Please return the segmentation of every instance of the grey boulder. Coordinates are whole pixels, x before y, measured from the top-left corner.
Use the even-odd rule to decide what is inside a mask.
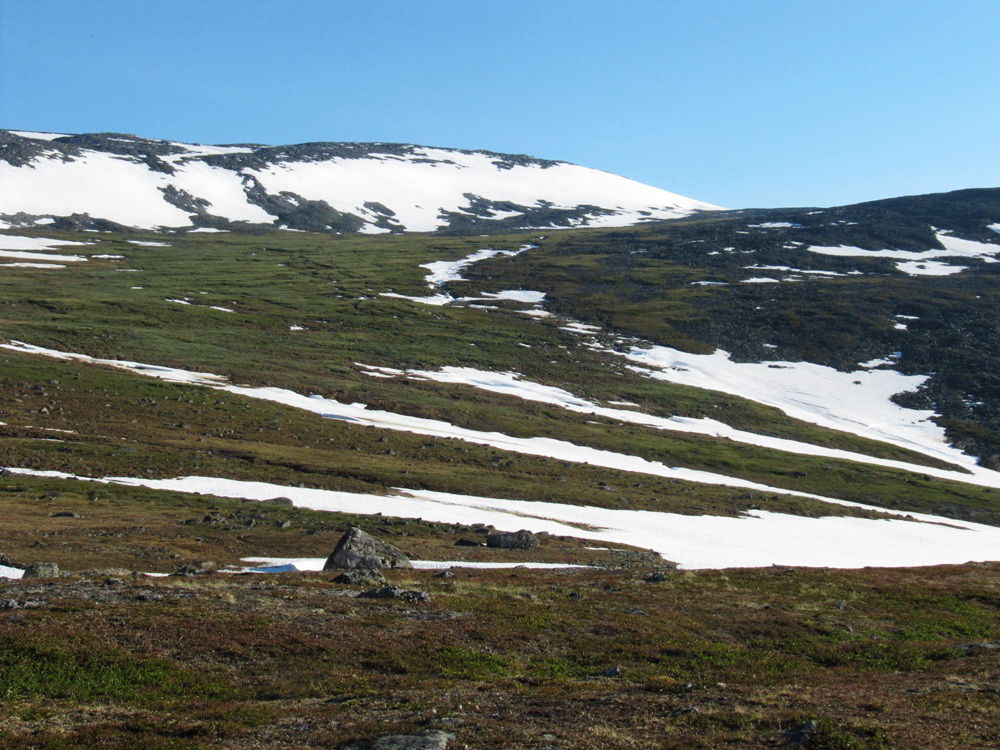
[[[539,546],[541,542],[534,534],[527,530],[521,530],[516,532],[497,532],[491,533],[487,536],[486,543],[488,547],[495,548],[523,550],[530,549]]]
[[[24,571],[23,578],[27,579],[40,578],[55,578],[60,577],[60,570],[58,565],[54,563],[39,563],[28,566]]]
[[[357,527],[352,526],[341,538],[324,565],[324,570],[361,568],[368,569],[397,568],[412,568],[410,560],[401,550],[368,534]]]

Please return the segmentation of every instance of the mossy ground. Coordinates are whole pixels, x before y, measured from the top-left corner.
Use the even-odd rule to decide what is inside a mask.
[[[661,562],[632,549],[592,550],[579,540],[549,537],[531,554],[454,546],[458,538],[483,533],[466,527],[339,514],[78,481],[0,476],[0,550],[20,564],[52,561],[73,572],[112,568],[163,573],[195,559],[231,565],[248,556],[323,557],[348,523],[359,523],[419,558],[562,562],[608,566],[556,571],[460,571],[446,580],[429,571],[390,571],[393,584],[430,591],[430,605],[358,598],[359,588],[332,584],[330,574],[157,578],[103,573],[48,580],[0,581],[0,745],[12,748],[326,748],[371,735],[431,727],[449,730],[468,748],[787,747],[786,731],[815,718],[808,748],[995,747],[1000,741],[998,651],[955,648],[968,642],[999,641],[1000,566],[993,564],[902,570],[744,570],[676,573],[657,584],[645,579]],[[244,384],[277,386],[514,436],[544,436],[871,504],[999,522],[995,495],[987,489],[849,462],[803,458],[713,439],[652,431],[459,386],[366,377],[354,363],[428,369],[449,365],[512,371],[598,401],[628,400],[657,415],[712,416],[744,429],[930,465],[916,454],[806,424],[745,400],[644,379],[623,369],[619,358],[582,348],[573,335],[506,309],[435,308],[378,296],[382,292],[426,294],[419,263],[459,258],[484,245],[513,248],[534,238],[340,237],[290,233],[175,237],[81,233],[63,238],[97,242],[84,252],[124,254],[62,270],[11,269],[0,283],[3,337],[68,351],[215,373]],[[356,426],[210,389],[155,381],[131,373],[3,351],[0,362],[0,465],[59,470],[87,476],[217,476],[370,493],[402,487],[597,506],[732,515],[754,506],[804,515],[856,512],[783,494],[746,492],[519,455],[480,446]],[[555,307],[583,318],[542,266],[500,261],[481,268],[473,289],[547,289]],[[581,280],[607,262],[561,252],[587,234],[567,232],[536,257]],[[621,307],[615,320],[601,318],[600,291],[583,290],[597,321],[636,331],[648,307]],[[663,300],[660,321],[698,313],[701,298],[688,293]],[[125,239],[170,241],[173,247],[135,247]],[[692,348],[705,344],[678,324]],[[621,677],[598,676],[616,665]]]
[[[788,747],[783,733],[813,718],[819,726],[805,748],[993,748],[1000,733],[996,651],[959,649],[955,646],[1000,638],[997,617],[1000,566],[974,565],[912,570],[748,570],[681,572],[654,584],[639,570],[457,571],[452,579],[433,578],[433,571],[393,571],[393,584],[429,591],[432,603],[416,605],[355,597],[360,588],[333,584],[329,574],[106,580],[81,578],[0,583],[0,597],[29,604],[0,614],[0,739],[11,748],[156,747],[337,747],[354,739],[433,727],[456,733],[458,747],[481,748],[643,748]],[[600,676],[612,666],[621,669],[618,677]]]
[[[460,258],[481,246],[514,247],[533,238],[343,237],[278,232],[269,234],[163,237],[172,247],[135,247],[119,235],[79,234],[71,236],[97,243],[86,252],[125,255],[123,260],[96,259],[57,272],[19,269],[0,284],[0,298],[7,337],[61,350],[215,373],[243,384],[276,386],[519,437],[544,436],[781,487],[897,509],[927,511],[993,523],[1000,517],[990,490],[857,463],[797,456],[719,439],[631,426],[462,386],[366,377],[356,363],[409,368],[434,368],[449,365],[515,372],[598,401],[627,400],[657,415],[708,416],[753,431],[922,464],[935,462],[911,452],[803,423],[747,400],[645,379],[627,371],[617,357],[581,347],[570,333],[511,311],[429,306],[378,296],[385,291],[424,294],[422,261]],[[2,461],[11,465],[95,475],[166,476],[208,474],[361,491],[400,486],[494,496],[688,512],[734,512],[763,505],[761,495],[594,469],[443,440],[395,433],[387,437],[278,406],[195,387],[152,382],[132,374],[3,351],[0,396],[5,435]],[[767,508],[807,514],[851,512],[834,507],[773,494]],[[609,495],[605,487],[626,488]]]

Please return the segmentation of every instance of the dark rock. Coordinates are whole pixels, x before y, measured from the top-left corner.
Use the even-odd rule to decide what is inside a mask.
[[[674,718],[695,713],[699,713],[700,709],[695,706],[687,706],[673,711],[670,715]]]
[[[495,548],[524,550],[533,548],[540,545],[540,540],[528,530],[520,530],[512,533],[506,532],[498,532],[490,533],[487,537],[486,543],[488,547]]]
[[[810,720],[782,733],[784,737],[791,745],[802,745],[808,741],[818,726],[817,720]]]
[[[218,569],[217,564],[211,561],[199,561],[186,563],[180,566],[172,575],[177,576],[182,576],[201,575],[213,573]]]
[[[385,579],[379,569],[356,568],[346,570],[337,577],[333,579],[334,583],[349,585],[377,585],[385,583]]]
[[[387,735],[346,745],[345,750],[447,750],[448,743],[456,738],[453,734],[437,730],[428,730],[417,734],[401,735]]]
[[[435,578],[445,579],[454,577],[454,573],[449,570],[445,570],[438,573],[433,576]]]
[[[339,541],[334,550],[325,563],[323,570],[361,568],[367,569],[380,568],[408,568],[412,567],[408,557],[399,549],[368,534],[357,527],[351,526]]]
[[[464,538],[460,538],[455,542],[455,546],[472,547],[481,547],[485,545],[481,542]]]
[[[24,571],[23,576],[24,579],[37,578],[55,578],[60,576],[60,570],[57,564],[53,563],[38,563],[27,567]]]
[[[409,602],[418,603],[427,603],[431,601],[430,595],[426,592],[418,590],[406,590],[393,586],[383,586],[360,594],[361,597],[370,598],[375,598],[396,599]]]
[[[82,518],[78,513],[70,511],[58,511],[60,512],[49,513],[50,517],[55,518]]]
[[[1000,642],[994,641],[996,642],[977,642],[957,645],[956,648],[968,654],[985,651],[991,651],[1000,650]]]

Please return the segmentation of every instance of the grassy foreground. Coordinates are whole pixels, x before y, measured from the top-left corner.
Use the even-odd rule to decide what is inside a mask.
[[[994,748],[1000,735],[997,651],[959,646],[1000,636],[996,612],[1000,565],[912,571],[746,571],[683,573],[655,584],[633,571],[458,571],[452,579],[435,579],[430,571],[395,573],[392,583],[429,592],[433,601],[418,605],[358,597],[359,588],[330,583],[330,574],[152,579],[87,578],[2,584],[0,595],[24,608],[0,613],[0,740],[6,748],[327,748],[382,734],[439,727],[455,733],[457,748],[686,748],[791,746],[787,732],[813,719],[817,724],[804,748]]]
[[[7,748],[333,748],[376,735],[440,728],[455,734],[458,748],[791,748],[795,728],[816,721],[802,748],[990,748],[1000,739],[1000,650],[971,645],[1000,642],[1000,563],[914,569],[673,571],[638,550],[593,550],[577,539],[548,537],[530,553],[454,546],[458,538],[482,539],[483,529],[316,512],[285,506],[74,482],[7,477],[4,481],[5,550],[15,563],[53,561],[75,574],[58,578],[0,582],[0,746]],[[348,523],[359,523],[417,558],[572,562],[586,567],[560,570],[455,570],[449,578],[430,570],[387,571],[390,584],[431,594],[427,603],[360,597],[369,587],[334,584],[332,572],[150,578],[133,571],[173,571],[186,562],[209,559],[226,566],[246,556],[325,556]]]

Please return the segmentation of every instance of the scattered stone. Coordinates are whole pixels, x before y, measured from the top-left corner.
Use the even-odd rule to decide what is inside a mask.
[[[38,564],[29,565],[24,571],[22,578],[26,579],[33,578],[56,578],[60,576],[60,570],[57,564],[53,563],[36,563]]]
[[[516,532],[497,532],[491,533],[487,536],[486,545],[492,548],[524,550],[531,549],[540,545],[540,540],[534,534],[527,530],[520,530]]]
[[[96,569],[90,569],[79,573],[80,576],[85,577],[108,578],[120,578],[124,579],[132,576],[133,572],[127,569],[121,568],[100,568]]]
[[[808,741],[818,726],[817,720],[810,720],[782,733],[784,737],[791,745],[802,745]]]
[[[683,707],[676,710],[671,713],[671,717],[675,718],[686,715],[700,712],[699,708],[695,706],[686,706],[688,707]]]
[[[430,595],[426,592],[418,590],[406,590],[393,586],[383,586],[360,594],[361,597],[372,598],[398,599],[404,601],[416,603],[429,603],[431,599]]]
[[[448,743],[455,739],[455,735],[438,730],[428,730],[417,734],[401,735],[387,735],[347,745],[343,750],[447,750]]]
[[[324,570],[337,569],[363,568],[367,569],[378,568],[412,568],[410,560],[401,550],[368,534],[353,525],[342,537],[324,565]]]
[[[377,585],[385,583],[385,579],[379,569],[373,569],[358,568],[346,570],[337,577],[333,579],[334,583],[349,585]]]
[[[486,546],[481,542],[465,538],[460,538],[455,542],[455,546],[472,547],[481,547]]]
[[[1000,650],[1000,642],[977,642],[965,644],[957,645],[956,648],[968,654],[984,651],[989,651]]]
[[[217,564],[212,561],[199,561],[186,563],[180,566],[172,575],[177,576],[205,575],[216,572],[218,568]]]

